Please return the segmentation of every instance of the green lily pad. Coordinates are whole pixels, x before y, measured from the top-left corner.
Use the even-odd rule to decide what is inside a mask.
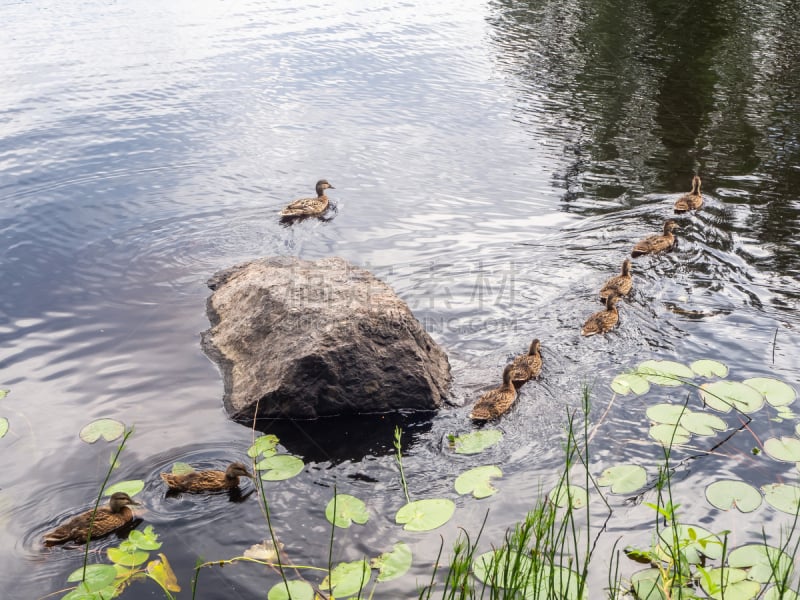
[[[113,565],[103,564],[87,564],[85,572],[85,580],[84,577],[84,571],[83,567],[78,568],[68,576],[67,581],[72,583],[84,581],[85,591],[92,592],[101,590],[111,585],[114,581],[116,577],[116,570]]]
[[[9,423],[8,419],[4,417],[0,417],[0,438],[4,437],[8,431],[9,429]]]
[[[664,584],[659,569],[651,568],[635,572],[631,577],[631,583],[637,600],[667,600],[667,596],[663,591]],[[692,597],[687,595],[687,598]]]
[[[141,550],[133,550],[128,552],[116,547],[107,548],[107,554],[110,560],[115,563],[124,567],[134,567],[143,564],[149,557],[149,553]]]
[[[369,518],[369,513],[365,503],[360,499],[348,494],[338,494],[330,500],[325,510],[325,514],[328,521],[338,527],[345,528],[349,528],[352,523],[363,524],[367,522]],[[334,519],[334,504],[336,513]]]
[[[132,545],[141,550],[151,551],[161,549],[162,543],[158,541],[158,537],[152,525],[147,525],[143,531],[137,530],[131,531],[127,539]]]
[[[721,559],[723,546],[718,536],[708,530],[697,525],[680,524],[675,527],[678,536],[677,543],[677,548],[683,552],[689,564],[697,565],[702,563],[701,555],[713,560]],[[667,527],[659,531],[659,536],[667,554],[675,555],[675,551],[670,552],[674,542],[673,537],[673,527]]]
[[[780,380],[769,378],[758,377],[745,380],[742,383],[754,388],[762,394],[770,405],[774,407],[786,406],[793,403],[796,398],[796,392],[792,387]]]
[[[650,427],[649,434],[651,437],[665,446],[678,445],[688,443],[692,435],[686,429],[679,425],[658,424]]]
[[[776,483],[774,484],[766,484],[761,487],[765,499],[769,505],[782,512],[792,515],[796,514],[800,505],[800,487],[790,484]]]
[[[140,492],[141,492],[144,487],[145,483],[143,480],[126,480],[114,484],[106,488],[103,493],[104,496],[110,496],[114,493],[119,492],[126,492],[131,498]]]
[[[800,595],[796,592],[789,589],[782,589],[777,586],[771,586],[765,593],[762,600],[800,600]]]
[[[744,513],[752,512],[761,505],[762,499],[760,492],[754,487],[746,482],[735,480],[719,480],[707,486],[705,492],[708,502],[715,507],[721,510],[728,510],[731,508],[735,508]]]
[[[676,425],[682,417],[688,410],[681,404],[660,403],[649,407],[646,412],[648,419],[655,422],[670,425]]]
[[[177,475],[182,475],[194,472],[195,469],[187,463],[183,462],[175,462],[172,467],[171,473]]]
[[[435,498],[409,502],[397,511],[395,519],[398,524],[403,524],[406,531],[427,531],[435,529],[448,522],[455,512],[455,503],[449,499]]]
[[[714,435],[719,431],[724,431],[728,429],[727,423],[718,416],[703,412],[690,411],[686,411],[680,421],[680,425],[692,434],[703,436],[709,436]]]
[[[276,448],[279,441],[278,437],[272,434],[266,434],[255,439],[254,442],[247,451],[247,455],[252,458],[262,455],[264,457],[268,457],[276,454]]]
[[[276,584],[268,591],[268,600],[314,600],[314,589],[308,582],[301,580],[290,580]]]
[[[478,580],[487,585],[496,588],[505,588],[515,587],[514,582],[530,580],[533,568],[533,563],[529,557],[505,547],[501,549],[489,551],[475,557],[472,565],[473,573]]]
[[[400,577],[406,573],[410,568],[412,563],[412,554],[409,546],[402,542],[394,543],[393,550],[383,553],[379,557],[371,559],[371,567],[380,570],[377,579],[378,582],[386,582]]]
[[[478,453],[488,448],[497,443],[502,439],[503,435],[501,431],[494,429],[484,429],[457,436],[451,437],[450,442],[457,454],[473,454]]]
[[[703,590],[714,600],[752,600],[759,594],[761,587],[759,583],[747,579],[747,574],[744,570],[728,567],[711,568],[705,572],[706,577],[700,577],[700,583]]]
[[[650,388],[649,382],[643,377],[634,373],[624,373],[616,376],[610,385],[611,389],[616,393],[624,396],[633,393],[639,395],[647,393]]]
[[[345,598],[358,593],[366,588],[371,576],[371,571],[369,565],[366,560],[360,560],[356,561],[340,563],[331,570],[330,577],[326,576],[319,588],[324,591],[331,590],[336,598]]]
[[[700,396],[707,405],[717,411],[728,413],[733,407],[744,413],[753,413],[763,407],[764,401],[763,395],[757,390],[740,382],[721,380],[714,382],[703,384],[700,389]]]
[[[531,579],[524,591],[524,600],[540,600],[544,598],[556,598],[566,600],[584,600],[587,596],[585,585],[583,594],[579,596],[579,585],[581,578],[578,573],[567,568],[558,566],[554,567],[545,566],[541,569],[532,573]]]
[[[723,363],[714,360],[702,359],[693,362],[690,366],[692,370],[698,375],[705,378],[718,377],[723,378],[727,376],[728,372],[728,367]]]
[[[300,458],[290,455],[274,455],[259,462],[255,467],[260,471],[264,471],[261,476],[262,479],[268,481],[277,481],[289,479],[297,475],[302,472],[305,465]]]
[[[492,477],[502,477],[502,471],[496,465],[474,467],[458,476],[454,483],[457,493],[462,494],[472,493],[475,498],[484,498],[494,494],[498,491],[492,485],[490,481]]]
[[[10,391],[11,390],[5,389],[0,389],[0,399],[2,399],[6,397]]]
[[[664,386],[679,386],[684,384],[686,380],[692,380],[695,374],[691,369],[684,365],[673,361],[663,360],[648,360],[639,364],[636,371],[638,375],[642,376],[652,383]]]
[[[552,503],[559,507],[565,507],[570,503],[572,508],[582,508],[588,504],[588,495],[586,489],[580,486],[568,484],[562,484],[555,488],[549,493],[548,497]]]
[[[125,425],[118,420],[107,418],[102,418],[94,421],[84,426],[79,433],[79,437],[84,441],[91,444],[99,440],[101,437],[108,442],[114,441],[123,435],[125,431]]]
[[[778,548],[758,543],[742,545],[728,554],[728,566],[749,569],[748,574],[749,578],[760,583],[765,584],[776,580],[781,581],[790,574],[793,567],[793,562],[790,556]]]
[[[619,494],[629,494],[642,488],[647,483],[647,475],[645,469],[639,465],[629,464],[624,464],[615,466],[605,469],[597,481],[597,484],[602,487],[611,486],[612,493]]]
[[[787,462],[796,462],[800,461],[800,439],[792,437],[782,437],[780,438],[770,438],[764,442],[764,451],[771,457],[777,460]]]

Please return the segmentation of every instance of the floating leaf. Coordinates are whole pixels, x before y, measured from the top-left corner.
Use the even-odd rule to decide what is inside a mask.
[[[133,550],[128,552],[120,548],[111,547],[107,551],[107,555],[112,562],[125,567],[135,567],[145,562],[149,557],[149,553],[141,550]]]
[[[529,557],[505,547],[499,550],[488,551],[476,557],[473,561],[473,573],[478,580],[489,586],[503,588],[512,587],[512,581],[506,581],[506,577],[514,578],[518,581],[524,581],[530,578],[533,568],[533,563]]]
[[[760,492],[754,487],[746,482],[735,480],[722,480],[712,483],[707,487],[705,492],[708,502],[718,509],[727,510],[731,508],[735,508],[744,513],[752,512],[761,505],[762,499]]]
[[[159,553],[160,560],[156,560],[149,562],[146,569],[149,575],[158,582],[166,589],[171,592],[180,592],[181,589],[177,582],[177,578],[166,557],[163,553]]]
[[[687,443],[690,439],[691,435],[686,429],[679,425],[658,424],[650,427],[649,433],[651,437],[665,446],[678,445]]]
[[[502,439],[503,435],[501,431],[494,429],[483,429],[451,438],[451,445],[453,445],[456,453],[461,454],[474,454],[482,451],[497,443]]]
[[[94,421],[84,426],[79,433],[79,437],[84,441],[88,443],[94,443],[102,437],[106,441],[113,441],[122,436],[125,431],[125,427],[123,423],[114,419],[106,418],[102,418]]]
[[[576,485],[562,484],[552,490],[548,496],[551,502],[559,507],[566,507],[569,503],[572,508],[583,508],[588,502],[588,494],[584,488]]]
[[[646,484],[647,476],[645,469],[638,465],[626,464],[611,467],[604,470],[597,482],[600,487],[611,486],[612,493],[621,494],[628,494],[638,490]]]
[[[679,421],[682,415],[689,411],[683,405],[679,404],[661,403],[649,407],[646,412],[647,417],[652,421],[659,423],[670,425],[676,425]]]
[[[793,562],[790,556],[778,548],[758,543],[742,545],[728,554],[728,564],[732,567],[749,569],[749,578],[760,583],[765,584],[776,579],[781,581],[788,577],[793,567]]]
[[[330,577],[326,576],[319,588],[325,591],[332,591],[335,598],[345,598],[359,592],[365,588],[371,576],[371,571],[369,565],[366,560],[361,560],[357,561],[341,563],[332,569]]]
[[[9,429],[9,423],[8,419],[4,417],[0,417],[0,438],[4,437],[8,431]]]
[[[493,477],[502,477],[502,471],[495,465],[474,467],[458,476],[455,482],[455,488],[458,494],[467,494],[472,493],[475,498],[484,498],[494,494],[498,491],[492,485],[490,479]]]
[[[652,383],[664,386],[679,386],[684,384],[686,380],[692,380],[694,377],[694,372],[683,364],[672,361],[664,360],[648,360],[640,364],[637,368],[637,373],[645,378]]]
[[[624,373],[616,376],[610,385],[611,389],[616,393],[622,395],[626,395],[632,393],[639,395],[647,393],[650,388],[649,382],[643,377],[634,373]]]
[[[282,581],[274,585],[268,592],[268,600],[314,600],[314,589],[308,582],[301,580],[290,580],[288,581]]]
[[[758,582],[748,580],[746,572],[740,569],[724,567],[710,569],[704,572],[705,577],[700,577],[700,584],[709,597],[715,600],[720,600],[724,598],[728,600],[751,600],[757,596],[761,588]]]
[[[704,412],[686,411],[680,421],[680,425],[692,434],[703,436],[715,435],[719,431],[725,431],[728,427],[724,420],[717,416]]]
[[[193,467],[187,463],[183,462],[175,462],[172,467],[171,472],[176,475],[183,475],[196,471]]]
[[[260,455],[266,457],[274,455],[279,441],[278,437],[272,434],[268,434],[256,438],[248,450],[247,455],[252,458],[254,458]]]
[[[412,554],[409,546],[402,542],[394,543],[393,549],[389,552],[382,553],[379,557],[371,559],[371,567],[380,570],[376,581],[381,582],[389,581],[400,577],[406,573],[410,568],[412,563]]]
[[[728,372],[728,367],[723,363],[714,360],[702,359],[693,362],[690,366],[693,371],[698,375],[706,378],[717,377],[723,378],[727,376]]]
[[[767,402],[774,407],[779,407],[786,406],[793,403],[796,398],[796,392],[792,387],[782,381],[776,379],[759,377],[745,380],[742,383],[751,387],[763,394]]]
[[[792,437],[782,437],[780,438],[770,438],[764,442],[764,451],[771,457],[779,461],[792,462],[796,462],[800,461],[800,439]]]
[[[128,480],[119,482],[106,488],[103,493],[104,496],[110,496],[114,493],[119,492],[124,492],[132,497],[141,492],[144,487],[145,483],[143,480]]]
[[[701,399],[710,407],[721,412],[729,412],[733,407],[744,413],[751,413],[761,409],[765,401],[763,396],[758,390],[739,382],[723,380],[704,384],[700,388]]]
[[[161,548],[162,543],[158,541],[158,537],[152,525],[147,525],[143,531],[135,530],[131,531],[127,539],[132,545],[141,550],[151,551]]]
[[[800,487],[789,484],[777,483],[775,484],[766,484],[761,487],[765,500],[774,508],[780,511],[794,516],[798,511],[798,506],[800,506]]]
[[[72,583],[83,581],[85,591],[92,592],[101,590],[111,585],[114,581],[116,577],[116,570],[112,565],[104,564],[90,564],[86,566],[84,579],[84,571],[83,567],[78,568],[68,576],[67,581]]]
[[[406,531],[426,531],[436,529],[450,520],[455,510],[455,503],[448,499],[435,498],[437,499],[426,499],[410,502],[402,507],[397,513],[395,519],[398,524],[403,524]]]
[[[349,528],[352,523],[363,524],[367,522],[369,518],[369,513],[365,503],[360,499],[348,494],[337,494],[326,506],[325,513],[327,520],[338,527],[345,528]],[[334,504],[336,512],[334,519]]]
[[[771,586],[766,592],[763,597],[763,600],[800,600],[800,595],[796,592],[789,589],[782,589],[778,586]]]
[[[702,556],[715,560],[722,557],[722,544],[718,537],[708,530],[697,525],[679,524],[674,527],[667,527],[659,531],[659,536],[669,555],[676,556],[679,551],[683,553],[690,565],[702,564]],[[677,546],[673,551],[673,544],[677,541]],[[672,538],[677,533],[677,540]]]
[[[631,577],[631,583],[636,596],[637,600],[666,600],[666,596],[662,590],[664,585],[659,569],[651,568],[636,572]]]
[[[285,480],[293,477],[302,472],[304,465],[303,461],[299,458],[291,455],[276,455],[267,458],[259,462],[255,467],[260,471],[265,471],[261,476],[262,480],[273,481]]]
[[[2,399],[6,397],[10,391],[11,390],[5,389],[0,389],[0,399]]]
[[[278,553],[276,552],[274,543],[270,540],[265,540],[264,542],[250,546],[249,548],[244,551],[243,555],[248,558],[266,562],[276,562],[278,558]],[[282,542],[278,542],[278,548],[283,551],[284,545]]]
[[[586,585],[583,586],[583,594],[579,596],[579,585],[582,577],[576,572],[560,566],[552,567],[546,566],[534,571],[528,585],[525,590],[525,600],[537,600],[545,598],[556,598],[566,600],[575,600],[587,598]]]

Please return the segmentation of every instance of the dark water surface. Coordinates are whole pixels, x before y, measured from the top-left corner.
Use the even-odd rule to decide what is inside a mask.
[[[301,476],[266,488],[285,548],[297,562],[326,566],[329,529],[323,512],[334,487],[367,500],[373,517],[367,525],[337,532],[334,561],[374,556],[401,539],[411,545],[416,561],[408,577],[379,587],[375,597],[409,597],[428,576],[442,533],[449,548],[461,526],[475,533],[489,507],[486,546],[529,509],[541,486],[551,486],[558,471],[566,410],[578,406],[581,383],[595,384],[593,422],[603,422],[594,441],[598,470],[625,458],[652,468],[658,454],[646,434],[645,404],[659,396],[618,400],[605,415],[609,380],[618,372],[648,358],[724,360],[733,379],[774,375],[796,386],[800,369],[800,72],[800,5],[792,1],[502,1],[347,3],[277,2],[8,2],[2,5],[0,129],[0,386],[12,391],[0,404],[11,430],[0,442],[0,561],[5,598],[39,598],[66,587],[66,576],[82,562],[80,551],[41,549],[40,535],[67,512],[88,506],[103,479],[113,445],[83,443],[77,435],[84,423],[111,416],[136,428],[113,479],[144,478],[142,517],[158,531],[183,588],[188,591],[195,559],[229,559],[266,536],[258,502],[229,503],[224,497],[166,499],[157,474],[176,461],[218,466],[243,456],[253,433],[225,418],[219,372],[200,352],[207,278],[218,269],[255,257],[282,254],[311,258],[338,255],[371,269],[396,289],[451,356],[456,404],[471,400],[498,380],[503,364],[539,336],[544,348],[544,377],[524,388],[516,408],[497,425],[505,432],[503,443],[477,458],[447,452],[445,435],[467,431],[467,405],[406,425],[406,472],[412,497],[454,496],[452,480],[467,467],[495,463],[504,471],[497,496],[480,502],[459,496],[455,518],[437,533],[404,533],[392,520],[404,500],[391,450],[392,421],[377,417],[341,424],[283,424],[276,430],[287,448],[308,462]],[[679,249],[665,257],[636,259],[634,296],[621,306],[621,326],[606,337],[581,339],[579,325],[599,305],[593,296],[604,279],[617,271],[635,239],[659,230],[679,192],[687,192],[694,172],[701,174],[706,205],[697,215],[682,216]],[[262,598],[277,578],[254,565],[243,565],[203,572],[197,598]],[[699,492],[711,473],[736,473],[754,440],[748,438],[679,472],[688,517],[710,514]],[[292,198],[308,195],[322,176],[334,183],[335,218],[281,227],[276,212]],[[648,543],[648,510],[619,505],[609,539]],[[798,479],[773,462],[755,483]],[[123,597],[158,597],[151,584],[136,583]],[[793,423],[769,423],[761,435],[791,435]],[[751,538],[718,514],[711,527],[735,529],[738,544]],[[781,523],[772,509],[761,508],[754,521]]]

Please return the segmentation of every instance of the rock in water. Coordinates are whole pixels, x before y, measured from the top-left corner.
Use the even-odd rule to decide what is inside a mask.
[[[394,291],[369,272],[335,256],[311,262],[289,257],[272,257],[244,263],[216,273],[207,283],[213,291],[207,302],[207,313],[212,327],[201,335],[204,352],[221,367],[224,379],[224,405],[233,419],[249,425],[256,410],[259,418],[311,418],[336,415],[385,412],[397,410],[435,410],[441,406],[450,382],[450,368],[446,354],[433,340]]]

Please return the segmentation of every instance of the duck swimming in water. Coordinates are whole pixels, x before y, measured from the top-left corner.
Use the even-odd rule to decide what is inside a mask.
[[[245,465],[239,462],[235,462],[230,464],[224,472],[219,470],[191,471],[183,474],[167,473],[161,473],[160,476],[172,492],[190,492],[195,493],[233,490],[239,486],[239,477],[253,477]]]
[[[700,192],[701,180],[699,176],[695,175],[692,181],[692,189],[690,193],[684,195],[677,200],[674,205],[674,211],[677,213],[681,213],[698,209],[703,205],[703,199]]]
[[[609,296],[614,294],[622,296],[628,295],[632,288],[631,263],[631,259],[625,259],[622,264],[622,269],[621,274],[608,279],[600,290],[599,295],[602,301],[605,302]]]
[[[89,510],[73,517],[68,521],[50,532],[44,536],[44,544],[48,546],[69,542],[84,543],[89,539],[95,539],[103,537],[128,525],[133,519],[133,513],[128,505],[139,505],[139,503],[132,500],[128,494],[123,492],[115,492],[111,496],[108,506],[97,507],[97,511]],[[92,522],[93,512],[95,517]]]
[[[316,182],[316,188],[317,198],[304,198],[296,200],[291,203],[280,212],[282,217],[300,217],[320,215],[326,211],[329,205],[329,200],[325,193],[325,189],[336,189],[327,180],[323,179]]]
[[[531,379],[539,376],[542,368],[542,360],[540,352],[541,346],[539,339],[534,339],[530,345],[528,353],[523,355],[517,356],[511,364],[511,380],[516,383],[523,383]]]
[[[615,305],[620,298],[620,296],[612,294],[606,298],[606,309],[592,314],[586,321],[581,330],[581,335],[588,336],[607,333],[617,324],[619,319],[618,310]]]
[[[654,254],[673,249],[676,243],[676,239],[672,232],[679,228],[675,221],[670,219],[666,221],[664,225],[663,234],[659,235],[652,235],[645,238],[636,243],[630,255],[635,258],[645,254]]]
[[[516,390],[512,382],[512,374],[513,364],[508,364],[503,371],[502,380],[503,382],[501,386],[483,394],[475,404],[469,416],[472,419],[478,421],[485,421],[497,418],[509,410],[515,400],[517,395]]]

